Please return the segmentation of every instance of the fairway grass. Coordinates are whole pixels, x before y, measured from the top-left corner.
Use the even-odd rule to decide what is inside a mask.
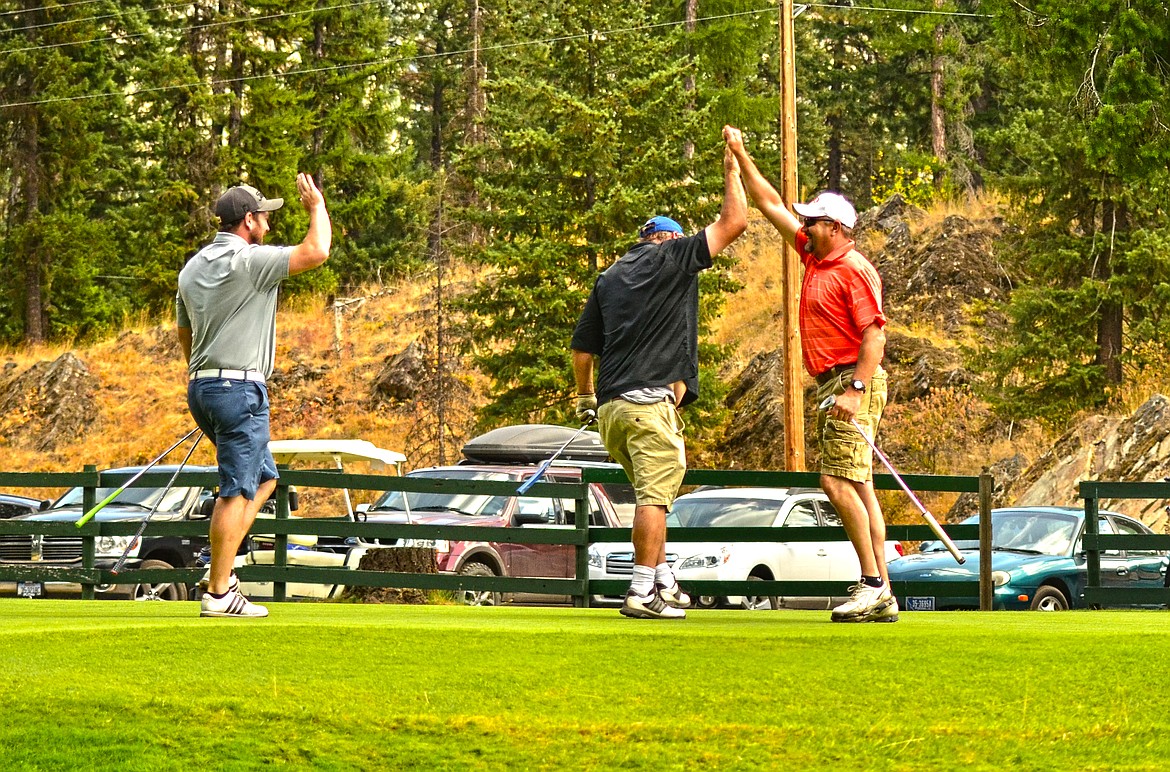
[[[682,622],[627,620],[614,610],[274,603],[266,620],[199,619],[197,603],[160,603],[0,600],[0,769],[124,770],[315,769],[521,769],[1162,770],[1170,757],[1170,699],[1164,662],[1170,641],[1170,615],[1165,612],[906,613],[897,624],[831,625],[827,612],[690,611]]]

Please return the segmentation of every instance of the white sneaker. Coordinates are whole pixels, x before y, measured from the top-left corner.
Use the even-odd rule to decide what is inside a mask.
[[[229,582],[228,593],[238,592],[240,584],[237,574],[233,570],[229,576]],[[208,571],[198,583],[198,587],[202,593],[206,594],[209,589],[209,578],[210,568]]]
[[[268,616],[268,609],[250,601],[237,591],[230,591],[219,599],[210,593],[205,593],[201,600],[201,617],[225,617],[262,618]]]
[[[884,585],[880,587],[871,587],[863,582],[857,584],[850,588],[852,595],[850,600],[833,609],[831,619],[835,622],[855,622],[870,621],[870,617],[896,603],[888,587]]]
[[[634,618],[653,619],[682,619],[686,616],[685,611],[667,604],[661,595],[655,590],[648,596],[640,596],[632,589],[627,592],[623,605],[619,611],[622,615]]]
[[[661,583],[655,583],[655,589],[662,599],[670,606],[680,609],[690,608],[692,604],[692,598],[686,592],[682,590],[676,579],[672,587],[667,587]]]
[[[894,622],[898,621],[899,611],[899,607],[895,597],[890,604],[872,613],[863,621],[882,622]]]

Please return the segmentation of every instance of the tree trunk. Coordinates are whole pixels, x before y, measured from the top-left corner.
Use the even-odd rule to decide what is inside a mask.
[[[1121,360],[1123,341],[1123,308],[1120,302],[1106,299],[1100,306],[1097,328],[1097,348],[1096,363],[1102,367],[1106,383],[1119,386],[1123,378]],[[1102,226],[1109,234],[1109,246],[1104,252],[1097,266],[1097,275],[1107,286],[1112,276],[1113,245],[1116,230],[1127,230],[1127,212],[1124,205],[1106,200],[1102,206]]]
[[[40,129],[39,106],[30,104],[22,108],[23,119],[18,121],[20,149],[18,167],[12,171],[19,175],[23,183],[24,209],[24,225],[32,227],[20,248],[24,251],[25,273],[25,319],[24,342],[29,343],[42,343],[45,339],[44,301],[42,294],[43,271],[39,229],[41,179],[39,137]],[[43,19],[37,3],[25,2],[30,24],[25,34],[31,45],[36,43],[34,27]],[[36,72],[25,73],[27,101],[36,101],[39,96],[36,83]]]
[[[689,38],[692,39],[696,28],[698,0],[686,0],[685,15],[685,27]],[[694,97],[696,89],[696,82],[694,70],[687,73],[683,89],[688,93],[688,103],[685,108],[688,113],[693,112],[696,106]],[[689,161],[694,158],[695,144],[693,138],[687,138],[684,145],[684,158]],[[695,62],[695,58],[691,50],[690,59],[693,67]]]
[[[946,117],[943,103],[944,97],[944,83],[945,65],[943,53],[943,47],[945,36],[945,25],[941,21],[933,32],[933,50],[931,74],[931,117],[932,151],[940,163],[934,172],[933,181],[937,188],[941,185],[944,175],[943,165],[947,162]],[[935,0],[934,5],[939,11],[943,8],[945,0]]]

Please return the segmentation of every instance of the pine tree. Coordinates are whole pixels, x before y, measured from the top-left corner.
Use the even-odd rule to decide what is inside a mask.
[[[519,39],[547,41],[510,50],[507,61],[496,61],[488,72],[505,73],[489,79],[485,145],[466,154],[464,169],[474,169],[481,210],[463,214],[478,221],[490,238],[476,256],[496,272],[462,307],[470,316],[470,338],[478,347],[475,361],[493,378],[494,400],[480,416],[486,426],[502,420],[566,420],[570,412],[565,396],[572,390],[568,346],[571,333],[597,271],[609,265],[633,243],[637,226],[655,213],[671,214],[692,232],[713,220],[721,200],[721,139],[705,108],[687,111],[686,65],[679,27],[645,28],[664,19],[650,2],[603,6],[572,0],[540,13],[509,18],[508,25]],[[703,283],[705,322],[721,300],[727,281],[719,272],[709,272]],[[704,349],[706,411],[714,409],[710,375],[713,352]],[[695,140],[695,156],[686,159],[686,140]]]

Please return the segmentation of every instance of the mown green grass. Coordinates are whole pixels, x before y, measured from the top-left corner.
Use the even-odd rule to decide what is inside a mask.
[[[628,621],[612,610],[285,604],[261,621],[199,620],[195,604],[8,600],[0,603],[0,769],[160,770],[292,768],[311,769],[914,769],[1163,769],[1170,754],[1170,698],[1165,665],[1170,618],[1165,612],[973,613],[907,613],[894,625],[833,625],[825,612],[692,612],[683,623]]]

